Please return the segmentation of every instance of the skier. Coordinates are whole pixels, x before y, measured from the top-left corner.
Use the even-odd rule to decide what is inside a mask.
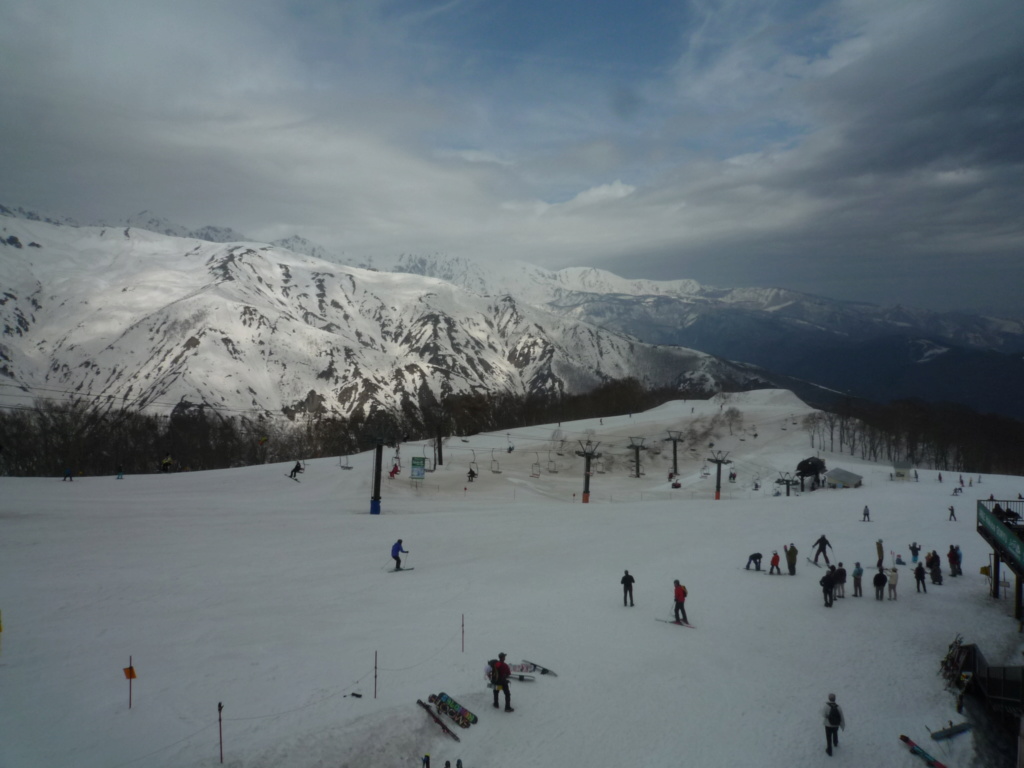
[[[832,548],[831,544],[823,533],[822,536],[811,545],[818,548],[812,561],[817,565],[818,557],[823,555],[827,566],[830,562],[825,548]]]
[[[297,461],[295,465],[290,472],[289,477],[296,480],[296,475],[304,471],[301,462]]]
[[[831,565],[819,581],[819,583],[822,588],[825,607],[832,607],[834,599],[835,575],[836,567]]]
[[[395,561],[396,564],[395,571],[402,570],[401,563],[400,554],[404,553],[408,554],[408,551],[404,550],[402,543],[402,539],[398,539],[391,549],[391,556]]]
[[[862,583],[863,569],[861,566],[860,562],[856,562],[852,573],[854,592],[853,597],[862,597]]]
[[[922,547],[915,542],[908,546],[912,556],[912,563],[917,563],[918,561],[919,552],[921,551]]]
[[[955,514],[955,510],[953,505],[948,506],[949,514],[948,521],[956,521],[957,519]]]
[[[897,585],[899,576],[897,567],[893,566],[889,572],[888,581],[888,600],[897,600]]]
[[[914,574],[916,582],[916,592],[923,592],[927,593],[925,582],[925,578],[926,572],[923,563],[918,563],[914,571]]]
[[[688,620],[685,609],[685,603],[688,593],[685,586],[680,584],[678,579],[674,581],[674,595],[675,605],[674,609],[675,619],[675,623],[683,623],[688,624]]]
[[[845,730],[845,720],[842,709],[836,702],[836,694],[830,693],[828,697],[828,702],[823,709],[822,713],[826,734],[826,753],[831,756],[833,747],[838,747],[838,731],[840,728]]]
[[[883,568],[884,562],[884,551],[883,542],[881,538],[876,541],[876,550],[878,558],[877,560],[876,567],[880,569]]]
[[[491,679],[493,687],[493,708],[499,708],[499,691],[504,692],[505,705],[504,712],[513,712],[510,702],[510,693],[508,681],[511,674],[511,670],[505,662],[506,654],[502,652],[498,656],[498,660],[491,663],[492,673]]]
[[[835,581],[834,596],[837,598],[845,598],[845,585],[847,578],[847,572],[841,561],[835,573]]]
[[[757,552],[750,555],[746,564],[745,569],[749,570],[751,563],[755,563],[754,564],[756,572],[761,570],[760,565],[761,565],[762,553]]]
[[[863,510],[862,521],[870,521],[870,513],[869,508],[866,504]]]
[[[884,593],[884,589],[888,580],[883,569],[879,568],[877,573],[873,579],[873,585],[875,589],[875,594],[876,600],[883,601]]]
[[[784,551],[787,561],[788,570],[790,575],[795,575],[798,550],[792,542],[788,547],[784,546]]]
[[[634,577],[629,574],[628,570],[624,570],[624,575],[620,581],[623,587],[623,597],[624,607],[626,606],[627,596],[628,598],[630,607],[634,606],[633,599],[633,585],[635,581]]]
[[[780,564],[780,557],[777,551],[778,550],[774,550],[770,563],[770,568],[769,575],[777,574],[781,575]]]

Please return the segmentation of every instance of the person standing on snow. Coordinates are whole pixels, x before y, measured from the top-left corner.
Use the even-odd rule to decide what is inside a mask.
[[[408,554],[408,551],[404,550],[402,543],[402,539],[398,539],[392,547],[391,552],[391,556],[395,561],[396,565],[395,570],[402,570],[401,563],[400,554],[404,553]]]
[[[956,521],[957,519],[955,513],[954,505],[950,505],[948,509],[949,513],[948,521]]]
[[[888,579],[888,600],[897,600],[897,585],[899,576],[897,567],[893,566],[889,572]]]
[[[925,581],[926,570],[923,563],[918,563],[914,571],[914,574],[916,582],[916,592],[927,592]]]
[[[873,579],[873,585],[875,589],[876,600],[882,601],[884,597],[884,589],[888,580],[883,569],[880,567]]]
[[[831,565],[825,548],[832,548],[832,546],[823,533],[822,536],[811,545],[817,547],[817,550],[813,559],[813,562],[817,565],[819,556],[824,556],[826,565]]]
[[[862,585],[863,569],[861,566],[860,562],[856,562],[855,567],[852,572],[853,584],[854,592],[853,597],[862,597]]]
[[[680,584],[678,579],[674,581],[674,596],[675,604],[674,611],[676,623],[684,623],[688,624],[688,620],[685,609],[685,603],[688,593],[685,586]]]
[[[770,568],[769,575],[777,574],[781,575],[780,564],[780,557],[776,549],[773,553],[770,563]]]
[[[918,561],[919,553],[922,548],[915,540],[909,547],[912,557],[912,563],[917,563]]]
[[[833,747],[838,747],[838,733],[839,729],[845,730],[845,718],[842,709],[836,702],[836,695],[831,692],[828,696],[828,701],[824,707],[822,712],[826,735],[827,744],[826,749],[827,754],[831,756]]]
[[[493,708],[499,708],[499,692],[503,692],[505,703],[504,712],[513,712],[510,701],[509,679],[511,675],[511,671],[505,661],[506,655],[504,652],[498,654],[498,661],[491,663],[492,673],[491,680],[493,688]]]
[[[788,570],[790,575],[795,575],[798,550],[792,542],[788,547],[784,546],[784,550],[787,561]]]
[[[635,581],[634,577],[629,574],[628,570],[624,570],[624,575],[620,581],[623,587],[623,602],[625,607],[627,603],[627,597],[631,608],[633,605],[633,585]]]
[[[822,588],[825,607],[832,607],[834,600],[835,574],[836,567],[831,565],[819,582]]]
[[[866,504],[863,510],[862,521],[870,521],[870,513],[869,508]]]
[[[950,548],[947,554],[947,559],[949,564],[951,577],[956,577],[958,574],[958,567],[957,558],[954,546],[950,544]]]
[[[835,583],[834,596],[837,598],[845,598],[845,585],[847,578],[847,572],[842,562],[839,562],[835,574]]]

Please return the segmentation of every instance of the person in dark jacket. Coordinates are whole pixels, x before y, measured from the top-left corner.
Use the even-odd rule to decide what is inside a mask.
[[[835,583],[834,596],[837,598],[845,598],[845,584],[847,580],[847,572],[842,562],[838,562],[838,567],[835,572]]]
[[[629,574],[628,570],[624,570],[624,575],[620,581],[623,587],[623,602],[625,607],[627,603],[627,597],[631,607],[634,605],[633,600],[633,585],[635,581],[634,577]]]
[[[290,472],[289,477],[293,479],[296,479],[297,474],[303,472],[303,468],[301,462],[297,461],[295,465]]]
[[[833,747],[838,747],[838,731],[841,729],[845,730],[845,718],[841,708],[836,702],[836,695],[829,693],[828,700],[822,711],[823,718],[826,734],[826,753],[831,756]]]
[[[825,607],[832,607],[834,600],[835,574],[836,570],[835,566],[830,566],[819,582],[822,588]]]
[[[755,570],[760,571],[761,567],[762,554],[759,551],[750,555],[746,564],[745,569],[749,569],[752,562],[755,566]]]
[[[824,533],[820,538],[811,545],[817,547],[813,560],[814,563],[817,564],[819,556],[824,556],[826,565],[831,565],[825,548],[832,548],[831,544],[827,539]]]
[[[873,579],[873,584],[875,591],[876,600],[883,600],[885,587],[888,581],[888,579],[885,574],[884,569],[880,568]]]
[[[680,584],[679,580],[674,580],[675,619],[676,623],[688,623],[688,620],[685,609],[685,601],[688,594],[685,586]]]
[[[396,565],[395,570],[402,570],[401,563],[400,554],[404,553],[408,554],[408,551],[404,550],[401,539],[398,539],[392,547],[391,552],[391,556],[395,561]]]
[[[919,554],[922,548],[916,541],[908,547],[911,553],[912,557],[912,563],[918,563]]]
[[[914,571],[914,574],[916,582],[916,592],[927,592],[925,581],[926,570],[923,563],[918,563]]]
[[[503,692],[505,703],[504,712],[513,712],[510,701],[509,679],[511,675],[511,671],[505,661],[506,653],[499,653],[497,662],[491,665],[493,672],[492,676],[493,696],[493,704],[494,708],[499,708],[499,692]]]

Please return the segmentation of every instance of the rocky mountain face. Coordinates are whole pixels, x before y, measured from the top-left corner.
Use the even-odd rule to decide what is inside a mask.
[[[33,395],[73,394],[111,405],[171,409],[197,403],[247,415],[322,413],[345,415],[430,407],[448,394],[491,391],[528,395],[584,392],[605,381],[633,377],[650,386],[670,386],[706,392],[774,385],[763,372],[685,348],[654,345],[522,302],[511,295],[482,295],[431,277],[368,270],[332,263],[276,247],[182,238],[127,226],[78,228],[9,217],[0,219],[0,329],[0,402],[26,404]]]

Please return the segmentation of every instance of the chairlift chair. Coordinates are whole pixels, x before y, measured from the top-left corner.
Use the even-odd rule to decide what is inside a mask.
[[[491,466],[490,468],[492,472],[496,474],[500,474],[501,472],[499,461],[495,458],[494,451],[494,447],[491,450],[492,455]]]
[[[471,449],[473,454],[473,458],[469,465],[469,471],[475,476],[479,476],[479,468],[476,459],[475,453],[475,449]]]
[[[533,465],[532,463],[530,475],[533,478],[539,478],[541,474],[541,466],[539,458],[539,453],[536,453],[537,459]]]
[[[547,471],[552,474],[557,474],[558,470],[556,461],[551,457],[551,453],[549,450],[549,458],[547,467]]]
[[[428,445],[424,444],[422,450],[424,461],[424,471],[429,472],[434,472],[436,468],[436,459],[433,457],[427,457],[427,446]]]
[[[349,461],[349,455],[344,456],[339,458],[339,467],[343,470],[350,470],[353,468]],[[341,462],[343,457],[344,463]]]

